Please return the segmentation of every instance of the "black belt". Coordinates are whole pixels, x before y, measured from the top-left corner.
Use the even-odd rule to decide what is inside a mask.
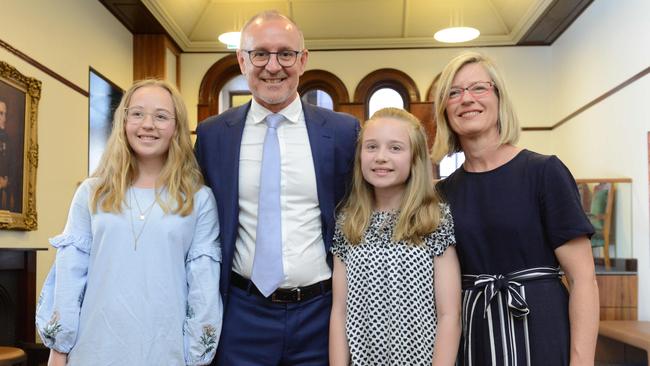
[[[254,284],[251,280],[247,279],[233,271],[231,274],[231,284],[236,287],[248,292],[267,299],[272,302],[277,303],[296,303],[308,300],[331,291],[332,287],[332,281],[329,279],[307,286],[288,289],[278,288],[269,296],[265,297]]]

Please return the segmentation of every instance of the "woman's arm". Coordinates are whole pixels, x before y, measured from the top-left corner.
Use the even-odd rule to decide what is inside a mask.
[[[53,349],[51,349],[48,361],[47,366],[65,366],[67,363],[67,354],[61,353]]]
[[[332,276],[333,286],[333,300],[330,320],[329,339],[329,354],[330,366],[345,366],[349,365],[349,360],[350,356],[345,327],[346,317],[347,311],[346,307],[347,297],[347,284],[346,269],[345,265],[338,256],[334,255],[334,268]]]
[[[218,221],[216,203],[212,195],[205,187],[201,192],[197,193],[195,202],[198,212],[196,225],[191,245],[186,258],[186,271],[187,295],[186,314],[183,330],[185,357],[185,366],[209,365],[215,356],[222,325],[223,306],[219,289],[221,258]]]
[[[555,254],[568,280],[570,293],[569,304],[570,334],[571,339],[570,366],[589,365],[594,365],[595,351],[599,321],[599,297],[591,246],[589,239],[584,236],[569,241],[555,250]]]
[[[51,361],[65,362],[65,356],[76,344],[81,306],[84,298],[92,243],[91,220],[88,205],[88,183],[84,182],[77,191],[71,205],[66,226],[62,234],[50,239],[50,243],[57,249],[55,261],[43,285],[36,310],[36,328],[44,344],[56,352],[51,353]]]
[[[454,246],[449,246],[443,255],[434,257],[434,281],[436,308],[438,324],[433,357],[433,366],[451,366],[455,365],[460,340],[461,328],[460,318],[461,306],[461,279],[460,268],[458,259]]]

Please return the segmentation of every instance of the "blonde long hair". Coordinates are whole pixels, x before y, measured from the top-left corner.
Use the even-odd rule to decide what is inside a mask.
[[[519,138],[520,132],[519,122],[515,112],[504,81],[493,61],[478,52],[464,52],[451,60],[442,71],[436,89],[434,97],[434,109],[436,124],[436,134],[431,155],[433,162],[439,162],[444,156],[463,150],[457,136],[450,126],[446,111],[449,93],[454,78],[461,68],[466,65],[476,63],[483,67],[494,83],[494,91],[498,98],[498,117],[497,124],[500,137],[499,144],[516,144]]]
[[[137,82],[127,90],[115,112],[113,120],[113,128],[98,168],[92,175],[97,181],[91,195],[90,206],[94,214],[99,206],[105,212],[120,213],[127,190],[133,183],[138,171],[138,165],[134,152],[128,143],[125,130],[126,114],[125,110],[129,105],[134,92],[140,88],[153,86],[163,88],[170,93],[174,107],[175,122],[175,130],[171,139],[165,162],[156,183],[156,200],[166,213],[171,212],[185,216],[192,212],[194,195],[200,188],[202,184],[202,177],[195,158],[191,144],[187,110],[180,94],[175,87],[166,81],[154,79],[148,79]],[[162,187],[167,191],[167,199],[163,201],[159,194]]]
[[[344,202],[341,211],[344,218],[341,229],[346,238],[351,244],[355,245],[360,243],[369,224],[374,204],[374,187],[364,179],[362,172],[360,158],[364,133],[369,123],[382,118],[391,118],[408,123],[408,131],[412,154],[410,171],[399,212],[399,216],[393,232],[393,241],[399,241],[403,240],[415,244],[421,244],[424,236],[436,230],[440,222],[440,200],[434,188],[432,168],[432,164],[429,158],[425,131],[417,117],[404,110],[396,108],[383,108],[378,111],[365,123],[359,135],[356,149],[351,192]]]

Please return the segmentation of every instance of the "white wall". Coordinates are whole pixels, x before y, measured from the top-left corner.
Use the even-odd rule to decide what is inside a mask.
[[[648,132],[650,128],[650,113],[647,106],[650,101],[650,76],[646,76],[576,117],[550,134],[556,142],[557,153],[577,177],[630,177],[633,181],[632,186],[633,254],[638,259],[639,273],[639,284],[647,284],[650,280],[650,262],[648,174]],[[552,45],[553,61],[552,73],[548,76],[554,79],[554,95],[551,113],[554,119],[560,119],[634,75],[650,66],[650,28],[648,21],[650,3],[646,0],[633,0],[613,1],[599,0],[593,2],[568,30]],[[650,286],[639,285],[639,320],[650,320]]]
[[[0,39],[87,91],[90,66],[124,89],[130,85],[132,78],[132,35],[98,1],[80,0],[52,1],[48,0],[27,0],[23,1],[2,1],[0,9]],[[0,231],[0,247],[49,247],[48,238],[57,234],[63,229],[71,199],[77,184],[85,177],[87,169],[88,111],[88,98],[75,91],[4,49],[0,47],[0,59],[15,67],[23,74],[42,81],[42,92],[38,113],[38,129],[39,157],[37,173],[36,198],[38,218],[38,230],[29,232]],[[39,291],[54,257],[54,249],[38,255],[37,283]]]

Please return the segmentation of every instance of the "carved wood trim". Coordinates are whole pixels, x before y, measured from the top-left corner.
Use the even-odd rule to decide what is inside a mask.
[[[224,85],[233,78],[241,74],[236,54],[232,54],[222,58],[213,64],[204,75],[200,85],[198,103],[198,119],[199,123],[209,116],[217,114],[219,110],[219,94]]]
[[[318,69],[306,71],[300,78],[298,88],[298,92],[301,96],[309,91],[318,89],[327,92],[332,98],[334,106],[334,110],[338,111],[341,104],[349,103],[349,95],[345,85],[337,76],[330,72]]]

